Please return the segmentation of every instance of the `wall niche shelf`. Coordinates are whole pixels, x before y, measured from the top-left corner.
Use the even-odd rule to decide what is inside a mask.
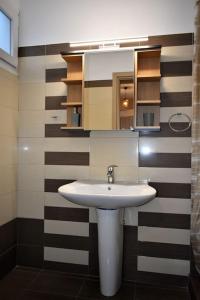
[[[67,101],[61,103],[62,106],[66,106],[67,116],[67,122],[66,126],[62,126],[61,129],[83,129],[83,88],[83,82],[84,78],[83,73],[83,55],[81,54],[69,54],[61,53],[63,59],[64,59],[67,64],[67,71],[66,78],[62,78],[61,81],[65,83],[67,86]],[[76,118],[75,116],[76,113]]]
[[[142,131],[151,130],[160,130],[160,82],[161,76],[160,69],[160,65],[161,47],[159,46],[142,49],[136,49],[135,52],[135,110],[136,114],[135,119],[135,130],[144,130]]]

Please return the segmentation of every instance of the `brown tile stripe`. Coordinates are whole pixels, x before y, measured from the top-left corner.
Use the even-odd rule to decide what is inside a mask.
[[[67,96],[46,96],[45,99],[45,110],[66,110],[66,106],[61,105],[62,102],[66,102],[67,100]]]
[[[172,92],[168,93],[162,93],[160,94],[161,98],[161,107],[187,107],[192,106],[192,92]]]
[[[191,137],[191,128],[188,130],[184,132],[173,132],[170,128],[168,122],[161,122],[160,125],[160,131],[140,131],[139,134],[140,138],[141,136],[150,137]],[[176,122],[172,123],[173,127],[177,129],[182,129],[188,126],[188,123],[184,122],[180,122],[180,123],[177,122],[175,123]]]
[[[41,268],[43,267],[44,257],[44,247],[39,245],[18,245],[17,248],[17,265],[26,266],[28,267]]]
[[[19,47],[18,50],[18,56],[21,57],[38,56],[44,56],[45,54],[45,45],[37,45],[35,46]]]
[[[149,36],[149,40],[147,42],[133,43],[132,45],[128,44],[124,44],[123,47],[138,46],[150,46],[155,45],[170,46],[174,46],[189,45],[193,44],[193,33],[184,33],[182,34],[171,34],[167,35]],[[66,43],[63,43],[59,44],[53,44],[36,46],[32,46],[20,47],[19,50],[19,57],[42,55],[47,55],[58,54],[63,51],[69,51],[69,45]],[[79,48],[74,49],[79,51]],[[88,47],[88,49],[91,48],[91,47]],[[86,49],[86,47],[83,48]]]
[[[182,214],[178,214],[172,213],[174,214],[166,213],[159,213],[143,212],[139,212],[138,215],[138,225],[140,226],[159,227],[163,228],[190,229],[190,215]]]
[[[139,154],[139,167],[143,167],[168,168],[191,168],[191,154],[189,153],[151,153],[147,155],[140,153]]]
[[[124,237],[123,256],[123,276],[125,280],[134,280],[135,274],[137,270],[137,249],[138,231],[138,227],[136,226],[131,226],[125,225],[124,228]]]
[[[138,283],[145,283],[151,284],[156,286],[169,287],[175,286],[178,287],[178,286],[183,287],[187,287],[188,283],[188,276],[182,276],[178,275],[168,274],[155,273],[151,272],[137,271],[137,273],[135,275],[135,281]]]
[[[112,80],[95,80],[93,81],[85,81],[84,83],[85,87],[84,85],[85,88],[98,87],[112,87]]]
[[[89,223],[89,237],[90,241],[89,250],[89,273],[96,276],[99,276],[99,268],[98,243],[98,234],[97,223]]]
[[[50,44],[46,45],[46,55],[54,55],[59,54],[64,51],[68,51],[68,44],[66,43],[62,43],[58,44]]]
[[[164,77],[188,76],[192,76],[192,61],[174,61],[172,62],[161,62],[161,76]]]
[[[189,245],[170,244],[166,243],[145,242],[144,242],[140,241],[138,243],[138,255],[142,256],[155,257],[163,258],[176,259],[189,260],[190,258],[190,253],[191,249]]]
[[[9,222],[5,224],[0,226],[0,255],[7,250],[15,245],[16,245],[17,241],[17,223],[15,218],[14,220],[10,221]]]
[[[190,199],[191,197],[191,184],[181,183],[169,183],[153,182],[149,182],[149,185],[155,188],[157,192],[157,197],[170,198],[175,198]]]
[[[56,193],[58,192],[58,188],[63,185],[71,183],[75,181],[76,180],[70,179],[71,180],[65,179],[45,179],[44,184],[44,191],[47,192],[52,192]]]
[[[85,250],[89,250],[89,237],[73,236],[69,235],[65,235],[53,234],[45,233],[44,236],[44,246],[49,247],[61,248],[68,249]]]
[[[56,262],[50,261],[46,261],[45,259],[44,264],[44,268],[47,269],[53,270],[60,271],[73,274],[72,273],[76,274],[87,275],[88,273],[88,266],[86,265],[75,264],[65,263]]]
[[[77,222],[89,222],[89,209],[87,208],[77,208],[59,207],[55,207],[45,206],[45,211],[44,209],[45,215],[45,219],[50,220],[68,221]]]
[[[73,165],[88,166],[89,164],[89,152],[45,152],[45,165]]]
[[[45,78],[47,83],[52,82],[60,82],[62,78],[66,78],[67,74],[67,68],[58,68],[56,69],[46,69],[46,76]]]
[[[90,135],[90,131],[85,131],[81,129],[68,129],[62,130],[61,128],[62,126],[66,126],[66,124],[45,124],[45,137],[83,137],[81,138],[89,137]]]
[[[43,245],[44,222],[44,220],[39,219],[25,218],[17,218],[17,242],[18,244],[33,245]],[[33,229],[34,227],[34,231]]]

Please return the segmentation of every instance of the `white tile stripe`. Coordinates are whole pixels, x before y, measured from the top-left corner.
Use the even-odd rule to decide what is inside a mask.
[[[186,114],[191,118],[192,118],[192,107],[161,107],[160,110],[160,122],[168,122],[171,115],[181,112],[181,113]],[[173,121],[174,122],[188,122],[188,118],[183,115],[181,116],[174,116]]]
[[[138,229],[138,240],[141,241],[157,242],[162,243],[180,244],[183,245],[190,245],[190,230],[179,229],[163,228],[153,227],[139,226]]]
[[[79,250],[71,249],[67,249],[48,247],[44,247],[44,259],[48,261],[52,261],[56,262],[67,263],[75,264],[88,265],[89,259],[89,255],[88,251]]]
[[[45,195],[45,206],[58,207],[65,207],[82,208],[86,208],[82,206],[71,202],[67,200],[59,194],[57,193],[46,192]]]
[[[174,259],[160,258],[152,257],[138,256],[138,270],[141,271],[151,272],[167,274],[179,275],[184,276],[188,276],[190,271],[190,261]]]
[[[192,91],[192,76],[179,76],[175,77],[165,77],[161,78],[161,85],[160,89],[162,93],[165,92],[188,92]]]
[[[44,220],[44,232],[47,233],[66,235],[83,236],[88,237],[89,235],[89,223],[83,222],[74,222],[68,221],[50,220]]]

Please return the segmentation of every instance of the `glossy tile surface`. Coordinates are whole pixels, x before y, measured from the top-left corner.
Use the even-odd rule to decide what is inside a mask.
[[[65,273],[59,272],[47,271],[36,269],[18,267],[10,272],[9,274],[0,281],[0,295],[1,299],[8,300],[76,300],[99,300],[108,299],[108,298],[101,295],[99,281],[92,279],[87,279],[76,276],[76,277]],[[117,294],[109,299],[117,300],[162,300],[190,300],[188,290],[184,288],[180,289],[181,288],[168,289],[160,288],[153,286],[130,283],[123,283]]]

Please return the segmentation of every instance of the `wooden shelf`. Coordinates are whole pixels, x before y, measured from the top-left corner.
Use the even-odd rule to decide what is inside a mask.
[[[66,130],[71,129],[69,130],[78,129],[82,129],[84,128],[80,126],[78,127],[74,127],[62,126],[61,128],[62,130]]]
[[[62,55],[63,59],[68,63],[69,62],[81,62],[82,61],[82,57],[79,55],[75,55],[69,54],[71,55]]]
[[[139,100],[138,99],[137,104],[141,105],[139,104],[145,104],[143,105],[148,104],[159,104],[162,102],[159,100]]]
[[[143,81],[151,81],[160,80],[161,78],[161,74],[150,75],[148,74],[139,74],[138,76],[137,74],[137,79]]]
[[[69,107],[78,106],[82,106],[82,102],[62,102],[61,105],[64,106],[71,106]]]
[[[74,79],[62,78],[61,81],[67,84],[75,85],[79,85],[82,84],[82,78],[78,79]]]

